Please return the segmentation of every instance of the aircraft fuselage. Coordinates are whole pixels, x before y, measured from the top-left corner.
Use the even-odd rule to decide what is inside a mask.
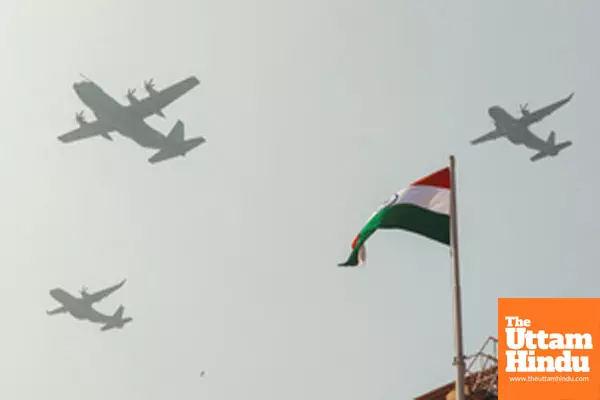
[[[73,87],[77,95],[84,104],[90,108],[99,122],[135,142],[139,145],[146,148],[159,149],[163,148],[166,144],[166,136],[155,130],[145,123],[144,119],[137,116],[129,109],[116,101],[99,87],[91,82],[80,82],[74,84]]]
[[[539,150],[543,150],[548,147],[547,142],[536,136],[529,130],[528,125],[522,123],[513,117],[502,108],[498,106],[494,106],[489,108],[488,112],[489,116],[493,119],[497,129],[512,143],[518,145],[524,145],[530,149]]]
[[[61,289],[54,289],[50,291],[50,295],[66,309],[68,313],[78,320],[88,320],[92,322],[97,322],[101,323],[111,318],[95,310],[92,306],[82,299],[75,298],[65,291]]]

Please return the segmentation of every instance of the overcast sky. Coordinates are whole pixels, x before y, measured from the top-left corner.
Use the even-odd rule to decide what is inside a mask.
[[[369,263],[365,269],[337,268],[336,263],[346,260],[352,239],[378,205],[411,182],[447,165],[449,154],[456,154],[466,352],[476,352],[488,335],[496,335],[496,298],[519,296],[597,296],[597,241],[600,217],[591,211],[597,208],[598,92],[597,18],[600,5],[593,1],[388,1],[382,0],[222,1],[8,0],[0,4],[0,39],[2,82],[0,89],[1,275],[2,334],[0,398],[20,400],[172,399],[251,400],[409,399],[455,378],[449,249],[435,242],[401,231],[378,232],[368,243]],[[64,145],[55,138],[75,127],[74,113],[84,108],[71,87],[83,72],[124,105],[126,90],[154,76],[157,90],[195,74],[202,84],[165,110],[166,120],[154,116],[146,121],[166,134],[179,118],[185,122],[187,137],[204,135],[208,141],[185,157],[152,166],[146,161],[153,153],[116,134],[114,143],[99,137]],[[502,140],[473,147],[468,142],[493,128],[486,108],[498,104],[516,116],[520,102],[535,110],[575,92],[572,102],[531,129],[545,139],[555,129],[558,139],[575,143],[556,158],[530,163],[531,151]],[[85,284],[92,292],[128,278],[126,285],[96,307],[111,315],[121,303],[134,321],[123,329],[101,332],[99,325],[78,321],[67,315],[47,316],[44,311],[58,305],[47,293],[56,286],[75,294]]]

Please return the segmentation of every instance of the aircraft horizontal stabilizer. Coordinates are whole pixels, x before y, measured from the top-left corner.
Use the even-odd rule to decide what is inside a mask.
[[[193,149],[206,141],[203,137],[197,137],[186,141],[177,143],[170,146],[162,149],[151,157],[150,157],[148,161],[153,164],[173,158],[180,156],[184,156]]]
[[[572,141],[567,141],[565,142],[559,143],[549,150],[543,150],[539,152],[530,158],[531,162],[539,160],[548,156],[554,156],[558,155],[559,152],[568,147],[572,145]]]
[[[133,320],[131,317],[123,318],[124,306],[121,305],[113,315],[109,321],[99,330],[104,331],[115,328],[123,328],[123,326]]]
[[[193,149],[206,141],[203,137],[199,137],[185,140],[184,135],[184,126],[183,122],[179,120],[174,126],[169,133],[164,147],[147,160],[153,164],[179,156],[184,156]]]
[[[540,151],[530,158],[530,161],[534,162],[541,159],[546,157],[550,155],[550,154],[543,151]]]
[[[123,328],[124,325],[134,320],[130,317],[126,317],[128,318],[125,318],[120,321],[115,322],[111,322],[106,324],[99,329],[102,331],[106,331],[112,329],[119,328],[119,329]]]

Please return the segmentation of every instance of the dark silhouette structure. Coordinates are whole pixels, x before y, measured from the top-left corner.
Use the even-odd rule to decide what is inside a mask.
[[[494,130],[470,142],[474,145],[503,137],[506,137],[512,144],[523,145],[528,148],[539,151],[529,159],[535,161],[550,156],[555,156],[562,150],[572,145],[571,140],[556,144],[556,135],[553,130],[546,141],[533,134],[529,129],[530,125],[539,122],[570,101],[575,93],[571,93],[568,97],[533,112],[529,112],[526,105],[520,107],[522,116],[519,118],[512,117],[506,110],[498,106],[493,106],[488,109],[488,113],[493,120],[495,125]]]
[[[121,304],[113,315],[106,315],[99,312],[93,308],[93,304],[97,303],[111,294],[120,288],[125,284],[126,280],[124,280],[118,284],[91,294],[87,292],[85,287],[80,291],[81,297],[75,297],[60,288],[55,288],[49,291],[50,295],[62,305],[54,310],[47,311],[47,315],[52,315],[68,313],[78,320],[86,320],[91,322],[104,324],[100,329],[104,331],[115,328],[121,328],[126,324],[133,320],[131,317],[123,318],[124,308]]]
[[[95,83],[88,78],[73,85],[74,90],[83,103],[93,111],[96,120],[92,122],[86,122],[82,111],[77,113],[75,118],[80,127],[58,137],[64,143],[69,143],[97,136],[101,136],[108,140],[112,140],[110,133],[115,131],[132,140],[142,147],[160,150],[149,159],[149,163],[155,163],[179,156],[184,156],[190,151],[206,141],[202,136],[185,140],[183,122],[178,121],[167,136],[162,134],[145,123],[145,119],[153,115],[158,115],[164,117],[162,110],[177,99],[188,92],[201,82],[193,76],[160,91],[155,90],[152,80],[145,82],[145,88],[149,95],[143,99],[135,98],[135,90],[129,89],[126,96],[130,104],[126,106],[122,105],[106,93]]]

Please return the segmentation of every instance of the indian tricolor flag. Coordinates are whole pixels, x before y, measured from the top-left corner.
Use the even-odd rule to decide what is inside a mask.
[[[450,168],[444,168],[411,184],[406,188],[397,192],[373,214],[355,238],[352,244],[352,251],[347,261],[338,266],[354,266],[364,264],[366,258],[365,241],[379,229],[401,229],[419,234],[447,245],[450,245],[450,207],[451,203],[450,182]]]

